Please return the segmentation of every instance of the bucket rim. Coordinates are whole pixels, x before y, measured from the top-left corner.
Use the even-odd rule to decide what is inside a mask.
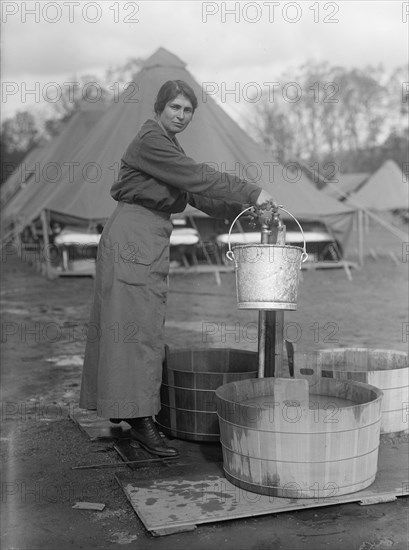
[[[375,398],[363,403],[356,403],[353,405],[343,407],[343,409],[351,409],[357,406],[361,406],[375,403],[382,400],[384,394],[383,390],[373,385],[361,382],[350,380],[337,380],[347,386],[358,387],[371,391],[375,394]],[[220,395],[220,392],[227,391],[231,387],[238,385],[244,385],[248,380],[245,380],[230,382],[218,387],[215,391],[215,394],[217,398],[224,402],[234,404],[245,407],[260,407],[256,404],[244,404],[240,401],[230,399]],[[325,380],[336,381],[336,379],[321,377]],[[266,380],[266,378],[257,378],[252,380]],[[319,394],[309,393],[309,395],[321,395]]]
[[[213,371],[191,370],[186,370],[179,368],[173,368],[166,365],[166,369],[175,372],[185,373],[195,375],[207,375],[209,376],[217,374],[224,375],[229,374],[227,375],[247,374],[249,375],[258,373],[258,368],[251,370],[247,370],[241,371],[237,370],[233,371],[227,370],[229,371]],[[195,388],[195,391],[203,391],[203,388]],[[206,391],[213,391],[215,390],[210,390],[206,389]]]
[[[314,349],[310,351],[302,352],[297,353],[306,353],[304,354],[313,353],[318,353],[348,351],[364,351],[380,353],[393,353],[398,355],[403,356],[409,357],[408,353],[404,351],[384,348],[373,348],[361,347],[355,346],[357,347],[346,347],[326,348]]]
[[[302,248],[298,246],[294,245],[267,243],[246,243],[244,244],[236,244],[232,245],[232,250],[243,248],[287,248],[285,249],[291,248],[299,250],[303,253],[303,248]]]
[[[168,346],[168,353],[171,354],[183,352],[195,353],[212,352],[232,352],[230,351],[238,352],[250,355],[255,355],[258,353],[255,351],[237,348],[227,347],[208,347],[204,346],[198,347],[183,347],[177,348]]]
[[[201,370],[205,367],[200,367],[200,370],[184,369],[180,368],[180,364],[174,367],[168,364],[169,359],[174,360],[174,356],[180,354],[185,354],[186,356],[199,355],[203,353],[214,355],[218,353],[230,356],[231,353],[238,353],[249,360],[253,360],[257,363],[257,352],[255,351],[236,348],[215,347],[211,348],[207,347],[190,348],[186,347],[180,348],[170,348],[168,345],[166,359],[163,363],[162,367],[169,371],[195,375],[203,375],[209,377],[219,374],[222,375],[242,375],[246,374],[251,375],[258,372],[258,364],[248,370],[240,370],[236,368],[235,370],[219,370],[217,371]]]
[[[342,372],[365,373],[373,372],[380,373],[382,372],[389,373],[393,370],[401,371],[400,370],[409,368],[409,354],[404,351],[381,348],[347,347],[344,348],[341,347],[337,348],[333,348],[315,349],[309,352],[294,351],[295,356],[307,355],[314,355],[318,357],[328,355],[332,353],[353,352],[355,351],[360,352],[368,352],[368,357],[371,357],[372,352],[379,354],[391,354],[406,359],[406,364],[392,368],[379,368],[361,367],[352,369],[348,366],[321,365],[322,370]]]

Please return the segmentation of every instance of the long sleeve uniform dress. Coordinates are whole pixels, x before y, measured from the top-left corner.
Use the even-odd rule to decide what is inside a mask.
[[[160,390],[164,344],[163,339],[169,265],[169,241],[172,229],[170,213],[182,212],[188,203],[216,217],[230,217],[240,211],[243,204],[255,204],[262,188],[231,175],[219,172],[186,156],[176,138],[171,139],[155,120],[147,120],[122,157],[119,175],[111,190],[111,195],[119,203],[103,230],[98,250],[94,299],[88,326],[80,399],[80,408],[96,410],[98,416],[109,418],[131,418],[156,415],[160,409]]]

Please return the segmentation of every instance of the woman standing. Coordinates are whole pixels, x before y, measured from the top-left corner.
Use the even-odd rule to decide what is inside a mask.
[[[242,210],[242,204],[260,205],[268,201],[274,202],[270,195],[256,186],[229,174],[219,172],[186,156],[176,138],[189,124],[197,107],[197,99],[191,87],[181,80],[167,81],[160,89],[154,106],[155,118],[146,121],[124,154],[118,179],[111,188],[111,195],[119,204],[102,232],[98,253],[94,300],[89,324],[80,398],[80,407],[97,411],[98,416],[110,418],[112,422],[127,421],[131,426],[131,437],[153,454],[167,457],[176,456],[178,452],[163,441],[152,418],[160,411],[160,391],[164,350],[163,339],[169,265],[169,242],[172,229],[170,214],[184,211],[187,203],[215,217],[231,218]]]

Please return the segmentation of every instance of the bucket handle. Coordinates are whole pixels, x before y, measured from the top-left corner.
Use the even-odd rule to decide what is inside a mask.
[[[237,268],[237,263],[235,259],[234,253],[231,248],[231,233],[234,225],[240,216],[246,212],[250,210],[254,209],[254,206],[250,206],[237,215],[230,227],[228,235],[228,246],[229,250],[226,253],[226,257],[231,261],[235,261],[236,266]],[[290,212],[281,205],[277,207],[282,210],[292,217],[297,224],[300,229],[302,235],[303,241],[303,252],[301,256],[301,261],[302,263],[306,261],[308,257],[308,254],[306,250],[306,241],[304,233],[302,228],[300,224],[296,218]]]

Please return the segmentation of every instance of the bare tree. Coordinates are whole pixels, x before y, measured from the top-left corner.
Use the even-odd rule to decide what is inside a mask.
[[[324,63],[308,62],[289,73],[283,75],[279,80],[284,83],[276,91],[273,102],[270,95],[266,93],[257,107],[258,135],[261,142],[283,163],[291,159],[307,160],[314,163],[345,158],[349,155],[378,148],[394,133],[400,136],[408,135],[407,125],[408,101],[408,85],[405,68],[400,66],[389,74],[382,66],[349,69]]]

